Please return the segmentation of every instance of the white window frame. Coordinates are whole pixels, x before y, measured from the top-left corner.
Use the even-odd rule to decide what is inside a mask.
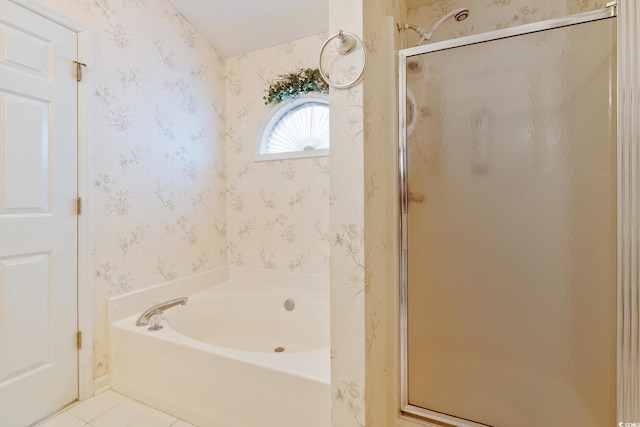
[[[273,153],[267,154],[261,153],[261,149],[265,146],[272,131],[280,120],[289,112],[301,105],[311,102],[316,102],[325,104],[329,107],[329,99],[328,95],[316,92],[299,96],[298,98],[282,101],[272,106],[258,134],[255,150],[254,161],[264,161],[315,157],[328,156],[330,149],[309,150],[281,153]]]

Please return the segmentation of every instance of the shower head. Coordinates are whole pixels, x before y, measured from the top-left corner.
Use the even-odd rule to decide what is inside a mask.
[[[428,42],[431,38],[440,25],[442,25],[444,22],[453,17],[458,22],[465,20],[470,14],[470,10],[467,8],[459,8],[448,13],[443,16],[433,25],[429,31],[423,29],[412,24],[405,24],[402,26],[398,26],[398,30],[410,28],[417,32],[420,37],[418,45],[422,45]]]
[[[454,15],[455,20],[459,22],[464,20],[468,17],[470,13],[469,9],[465,8],[461,8],[451,12],[455,14]]]
[[[421,45],[427,43],[431,38],[435,32],[444,22],[453,17],[458,22],[465,20],[469,16],[470,12],[468,8],[459,8],[448,13],[443,16],[434,24],[429,32],[422,36],[418,44]]]

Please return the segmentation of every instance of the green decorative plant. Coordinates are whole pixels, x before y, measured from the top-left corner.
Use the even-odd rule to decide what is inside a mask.
[[[323,78],[318,68],[314,69],[309,68],[282,75],[270,85],[267,91],[267,95],[263,97],[266,105],[289,98],[295,99],[301,95],[311,92],[316,92],[329,93],[329,86]]]

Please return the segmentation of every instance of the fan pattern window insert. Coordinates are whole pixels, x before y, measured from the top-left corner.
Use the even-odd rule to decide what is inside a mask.
[[[316,96],[303,97],[287,102],[277,108],[268,121],[261,136],[257,153],[256,160],[263,160],[302,157],[328,156],[329,144],[329,106],[327,98]]]

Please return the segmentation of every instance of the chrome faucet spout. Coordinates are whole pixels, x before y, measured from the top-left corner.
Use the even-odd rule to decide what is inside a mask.
[[[157,304],[146,310],[140,315],[136,322],[136,326],[145,326],[149,324],[150,317],[157,315],[161,315],[165,311],[170,308],[174,307],[178,305],[185,305],[189,299],[186,297],[181,297]]]

